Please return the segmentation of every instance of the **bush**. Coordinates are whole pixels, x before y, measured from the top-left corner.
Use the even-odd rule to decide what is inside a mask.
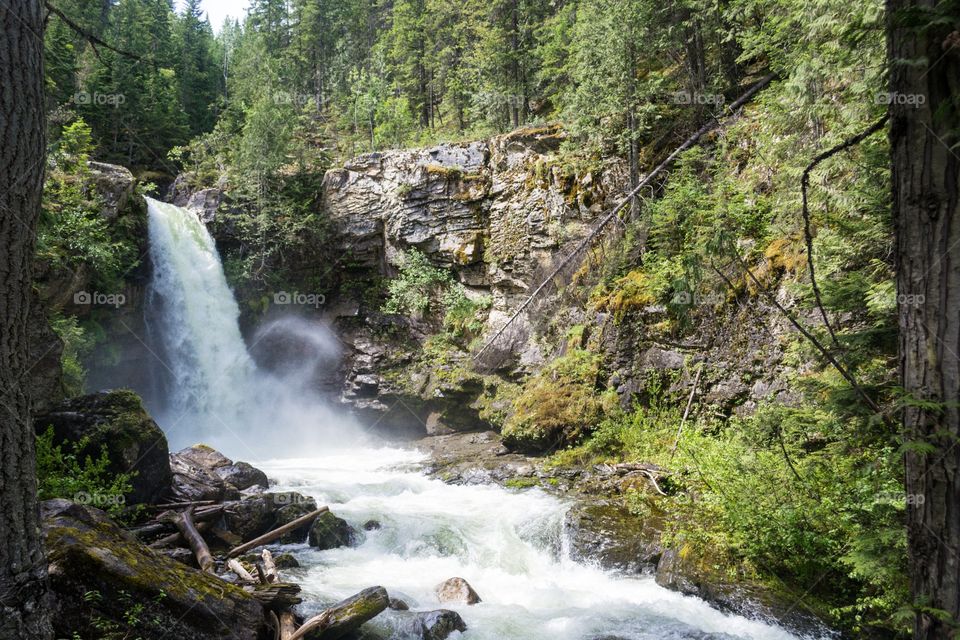
[[[603,411],[602,398],[596,393],[601,360],[600,356],[585,350],[575,349],[556,359],[534,376],[527,380],[513,405],[513,413],[507,420],[502,431],[504,442],[508,447],[521,450],[541,452],[576,443],[586,434],[590,432],[601,418]]]
[[[54,431],[51,425],[44,433],[36,437],[36,447],[38,494],[40,500],[63,498],[101,508],[114,518],[134,516],[125,510],[125,496],[132,491],[131,474],[113,474],[108,471],[110,464],[106,447],[102,447],[99,457],[81,456],[80,452],[89,444],[85,438],[77,442],[54,445]]]

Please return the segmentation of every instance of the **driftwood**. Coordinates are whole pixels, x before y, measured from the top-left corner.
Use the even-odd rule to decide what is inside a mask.
[[[152,548],[187,545],[187,542],[179,531],[176,532],[158,539],[149,545]],[[212,523],[206,522],[195,523],[197,530],[202,533],[210,529]]]
[[[266,582],[269,583],[279,582],[279,575],[271,553],[268,549],[263,549],[261,555]]]
[[[256,585],[252,592],[253,597],[259,601],[263,606],[269,609],[281,609],[298,604],[303,601],[299,596],[301,589],[299,585],[292,583],[286,583],[274,582],[276,583]]]
[[[153,521],[127,530],[141,538],[170,533],[175,527],[175,521],[179,516],[178,512],[173,510],[169,510],[157,515]],[[193,519],[195,523],[211,520],[222,513],[224,508],[224,504],[217,504],[201,508],[194,510]]]
[[[284,611],[279,614],[279,636],[280,640],[290,640],[296,631],[296,619],[293,613],[288,611]]]
[[[147,508],[150,510],[158,510],[181,509],[186,508],[191,506],[198,507],[214,505],[217,503],[213,500],[201,500],[197,501],[190,501],[170,503],[151,505]]]
[[[281,630],[280,621],[275,611],[269,609],[267,617],[269,618],[270,624],[274,632],[274,640],[281,640]]]
[[[181,534],[187,541],[195,555],[200,569],[205,572],[212,572],[214,565],[214,561],[207,544],[198,530],[193,518],[193,506],[176,516],[175,523]]]
[[[243,566],[240,561],[234,558],[232,558],[227,561],[227,566],[241,579],[250,583],[256,583],[257,581]]]
[[[234,548],[228,553],[228,557],[235,557],[251,549],[273,541],[290,531],[294,530],[312,521],[321,514],[329,510],[325,505],[314,511],[277,528],[248,542]]]
[[[390,600],[386,591],[383,587],[371,587],[339,603],[308,620],[291,636],[288,640],[298,640],[314,630],[318,630],[332,637],[340,637],[355,630],[387,608]]]

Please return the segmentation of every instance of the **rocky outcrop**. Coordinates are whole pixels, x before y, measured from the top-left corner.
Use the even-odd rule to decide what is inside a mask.
[[[489,296],[492,301],[487,326],[498,326],[563,246],[584,236],[606,204],[622,191],[626,176],[618,163],[577,170],[564,163],[557,152],[566,133],[557,126],[519,130],[490,140],[363,155],[325,174],[323,205],[354,268],[387,275],[395,273],[402,252],[416,248],[434,263],[451,269],[469,297]],[[402,425],[409,431],[437,433],[476,428],[485,421],[478,403],[487,385],[475,376],[461,376],[458,369],[422,372],[422,379],[399,385],[387,373],[402,365],[403,346],[383,344],[376,317],[356,318],[341,334],[354,351],[347,354],[343,400],[361,408],[388,413],[383,422]],[[521,360],[532,364],[543,360],[532,341],[520,347]],[[415,338],[430,330],[414,326],[408,328]],[[401,375],[411,379],[409,368]],[[407,408],[397,411],[398,402]]]
[[[264,490],[268,485],[266,475],[261,471],[244,462],[235,463],[207,445],[199,444],[169,455],[169,463],[173,473],[172,494],[175,499],[187,501],[196,500],[214,500],[237,499],[241,490]]]
[[[128,504],[153,503],[161,500],[169,490],[172,478],[165,435],[145,410],[138,396],[131,391],[120,390],[92,394],[71,399],[36,417],[34,421],[36,432],[41,433],[53,426],[55,443],[69,443],[86,442],[79,454],[96,458],[105,450],[110,462],[107,470],[113,474],[133,474],[131,478],[132,492],[125,498]]]
[[[191,186],[189,174],[179,174],[170,187],[167,199],[174,204],[192,210],[206,224],[215,221],[217,211],[225,196],[223,185],[196,189]]]
[[[101,215],[108,221],[114,221],[127,206],[136,186],[137,181],[130,170],[122,166],[99,162],[89,161],[88,165],[94,189],[100,197],[102,204]]]
[[[153,551],[119,528],[102,511],[63,500],[51,500],[42,504],[44,544],[50,564],[50,583],[57,602],[54,624],[57,637],[101,637],[103,628],[123,629],[142,637],[166,637],[208,639],[257,640],[268,636],[261,605],[250,595],[210,574],[197,571]]]

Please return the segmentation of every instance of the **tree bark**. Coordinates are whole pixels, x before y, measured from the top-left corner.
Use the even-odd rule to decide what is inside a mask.
[[[0,638],[52,638],[46,563],[41,543],[36,481],[35,440],[24,377],[29,373],[27,334],[35,237],[43,181],[45,150],[43,43],[42,7],[39,0],[9,0],[0,4],[0,191],[0,367],[0,472],[2,476],[0,496],[0,618]]]
[[[934,0],[887,0],[888,50],[890,65],[891,125],[890,129],[893,211],[896,228],[900,373],[907,400],[902,418],[907,451],[905,455],[909,560],[912,597],[917,610],[913,637],[920,639],[954,638],[960,612],[960,445],[960,269],[960,219],[958,213],[960,158],[957,148],[960,100],[960,36],[949,21],[933,22]],[[935,448],[928,452],[915,446],[920,442]]]

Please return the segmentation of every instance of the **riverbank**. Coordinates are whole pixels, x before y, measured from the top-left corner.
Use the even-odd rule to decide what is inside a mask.
[[[495,484],[516,492],[537,488],[570,504],[564,515],[563,530],[568,540],[570,558],[594,565],[623,576],[652,576],[658,585],[677,592],[700,598],[722,611],[783,626],[802,636],[819,637],[838,635],[822,621],[820,613],[803,600],[802,594],[792,594],[785,588],[759,582],[743,576],[733,577],[707,558],[699,558],[681,545],[664,541],[665,522],[654,508],[646,518],[638,515],[628,506],[627,493],[640,491],[653,503],[671,498],[662,493],[660,471],[651,465],[629,464],[565,465],[550,457],[525,455],[509,450],[495,431],[483,431],[432,436],[415,441],[413,445],[428,455],[423,464],[425,473],[446,483],[458,485]]]

